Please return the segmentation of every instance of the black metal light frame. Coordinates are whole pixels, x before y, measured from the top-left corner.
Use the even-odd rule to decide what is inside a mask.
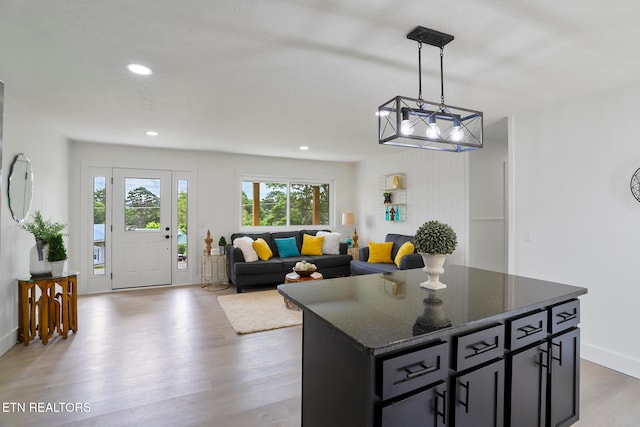
[[[419,79],[419,94],[417,99],[401,96],[397,96],[378,107],[379,139],[380,144],[429,149],[442,151],[463,152],[483,148],[483,112],[447,105],[444,101],[443,64],[443,47],[453,40],[454,36],[418,26],[408,34],[407,38],[418,42]],[[425,101],[422,97],[421,66],[421,52],[422,42],[440,48],[441,94],[441,102]]]

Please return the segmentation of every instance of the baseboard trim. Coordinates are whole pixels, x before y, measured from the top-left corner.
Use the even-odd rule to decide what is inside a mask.
[[[0,356],[7,352],[10,349],[17,343],[17,327],[12,329],[9,333],[0,339]]]
[[[640,360],[635,359],[613,352],[609,350],[582,342],[581,345],[581,357],[587,360],[606,367],[634,377],[640,379]]]

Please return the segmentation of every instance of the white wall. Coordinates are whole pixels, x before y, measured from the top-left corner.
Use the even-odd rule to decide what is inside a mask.
[[[41,210],[45,218],[52,218],[55,222],[68,223],[68,181],[69,177],[68,150],[67,140],[36,116],[12,100],[11,95],[11,85],[6,85],[5,90],[4,121],[4,137],[2,167],[3,174],[0,207],[2,211],[0,217],[0,354],[4,353],[16,343],[17,315],[17,288],[16,277],[29,277],[29,250],[35,243],[31,234],[19,228],[17,224],[12,218],[6,192],[8,175],[12,161],[18,153],[24,153],[31,159],[34,178],[34,194],[31,212]]]
[[[458,237],[458,246],[455,252],[447,258],[447,264],[466,264],[468,247],[468,190],[467,167],[469,153],[453,153],[414,149],[405,149],[388,146],[389,154],[383,157],[362,161],[357,164],[357,204],[355,211],[360,246],[366,246],[369,241],[379,242],[384,240],[386,234],[393,233],[412,235],[424,222],[435,219],[448,224],[454,229]],[[396,222],[384,221],[383,197],[380,185],[380,176],[392,173],[406,173],[407,203],[406,221]]]
[[[142,148],[90,143],[73,142],[72,149],[73,176],[72,181],[72,222],[80,225],[88,215],[86,203],[81,203],[82,186],[86,180],[85,171],[91,166],[192,171],[197,177],[196,201],[197,251],[191,252],[197,254],[202,253],[206,232],[210,228],[215,246],[220,235],[225,235],[228,241],[230,234],[238,232],[240,223],[240,175],[286,177],[304,179],[333,180],[335,190],[333,207],[335,223],[328,228],[348,234],[349,230],[340,224],[342,212],[354,209],[355,188],[353,184],[355,167],[353,163],[315,161],[240,155],[226,153]],[[81,271],[92,262],[85,256],[80,244],[86,237],[78,235],[71,248],[70,259],[77,263],[76,267]],[[190,264],[191,283],[199,283],[199,261]],[[105,289],[90,289],[81,281],[78,288],[81,293],[99,291]]]
[[[640,165],[640,148],[636,130],[640,85],[602,94],[560,105],[549,106],[543,111],[528,111],[514,115],[510,151],[513,180],[512,200],[514,212],[513,237],[514,273],[589,288],[589,293],[582,298],[582,357],[640,378],[640,343],[634,329],[640,322],[640,275],[638,271],[638,256],[640,252],[640,204],[632,196],[629,189],[630,177]]]

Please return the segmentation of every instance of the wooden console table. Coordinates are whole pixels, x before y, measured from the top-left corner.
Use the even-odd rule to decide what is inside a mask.
[[[35,277],[23,279],[18,279],[18,323],[17,340],[27,346],[32,339],[38,334],[43,344],[46,344],[56,331],[66,339],[69,331],[77,332],[77,273],[65,273],[58,277]]]

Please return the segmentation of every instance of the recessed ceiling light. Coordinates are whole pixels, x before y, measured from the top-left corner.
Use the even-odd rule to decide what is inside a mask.
[[[307,146],[300,146],[299,149],[302,150],[307,150],[310,148]]]
[[[151,136],[157,136],[160,134],[156,131],[151,131],[151,130],[146,132],[146,135]]]
[[[147,76],[147,75],[151,75],[153,72],[149,67],[139,64],[134,64],[132,63],[127,65],[128,70],[133,73],[135,74]]]

